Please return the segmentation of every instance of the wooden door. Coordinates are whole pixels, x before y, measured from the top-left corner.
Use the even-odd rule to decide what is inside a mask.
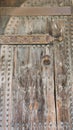
[[[58,130],[66,129],[67,130],[71,128],[70,126],[69,99],[69,92],[70,90],[66,87],[67,83],[67,78],[66,74],[67,74],[65,66],[65,56],[66,58],[65,52],[65,48],[64,44],[60,45],[53,46],[45,45],[20,45],[16,46],[10,45],[2,45],[1,48],[1,63],[0,77],[1,95],[0,93],[1,100],[0,105],[1,103],[0,111],[1,115],[0,116],[1,117],[0,124],[0,129],[3,130],[36,130]]]
[[[14,96],[13,103],[13,122],[15,125],[20,124],[27,128],[25,129],[42,129],[42,130],[46,129],[50,129],[52,128],[54,130],[56,129],[56,123],[55,106],[54,87],[54,82],[53,77],[54,79],[53,62],[53,52],[51,47],[47,46],[39,46],[41,45],[35,46],[28,46],[24,45],[26,46],[19,46],[14,48],[14,57],[15,57],[13,62],[15,67],[14,68],[13,73],[14,77],[13,82],[13,98]],[[18,114],[19,112],[19,116]],[[28,128],[27,127],[28,125]]]
[[[60,41],[53,41],[53,44],[45,45],[15,45],[14,40],[13,38],[13,45],[1,45],[0,48],[0,130],[72,130],[73,128],[73,84],[72,80],[73,70],[73,44],[72,46],[73,38],[73,17],[69,16],[52,16],[46,17],[42,16],[32,17],[20,17],[16,17],[12,16],[9,20],[9,16],[1,16],[0,27],[0,34],[9,35],[17,35],[20,39],[19,35],[32,34],[38,34],[47,33],[47,31],[46,27],[48,27],[47,20],[50,22],[52,20],[56,21],[61,20],[65,21],[64,22],[64,32],[63,39],[60,43]],[[45,0],[45,4],[43,0],[39,1],[37,1],[37,3],[33,0],[32,4],[31,1],[24,1],[24,3],[20,6],[23,7],[28,5],[29,6],[43,6],[48,4],[48,6],[64,6],[71,5],[72,2],[67,1]],[[14,1],[13,3],[9,6],[14,5]],[[5,41],[5,44],[7,44],[7,41]],[[18,5],[20,4],[15,4]],[[3,23],[4,20],[4,25]]]
[[[3,114],[3,122],[2,127],[6,129],[6,128],[9,129],[13,128],[13,130],[15,130],[20,129],[18,130],[24,129],[22,130],[27,129],[33,130],[35,129],[40,130],[38,129],[45,130],[55,130],[56,128],[56,112],[55,95],[54,76],[54,68],[53,51],[52,47],[43,45],[44,46],[40,45],[36,46],[35,45],[31,46],[26,45],[22,45],[20,46],[2,46],[1,49],[1,55],[3,59],[3,63],[1,71],[1,75],[2,79],[1,81],[1,85],[5,86],[4,103],[4,109],[2,110]]]
[[[1,45],[0,50],[0,130],[52,130],[71,130],[72,126],[72,99],[73,99],[72,95],[71,76],[71,57],[70,52],[71,54],[70,45],[69,24],[68,24],[70,19],[64,17],[65,27],[65,31],[64,35],[65,41],[62,41],[61,43],[54,41],[52,45]],[[18,17],[17,19],[15,18],[11,28],[9,34],[12,34],[12,28],[14,27],[14,23],[18,21]],[[12,17],[9,22],[5,31],[5,34],[7,34],[9,24],[13,18],[14,17]],[[19,32],[22,32],[22,23],[21,26],[17,26],[16,30],[19,29]]]

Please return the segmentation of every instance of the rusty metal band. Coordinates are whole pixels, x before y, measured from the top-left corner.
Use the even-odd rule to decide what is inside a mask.
[[[10,35],[12,36],[4,35],[0,35],[0,44],[2,45],[5,44],[3,45],[8,45],[12,44],[10,45],[17,44],[31,44],[29,45],[33,44],[37,44],[35,45],[42,44],[47,44],[53,41],[55,39],[47,34],[37,34],[35,35]]]
[[[56,16],[61,15],[71,15],[73,11],[72,12],[73,8],[73,7],[67,6],[65,7],[0,7],[0,15],[4,15],[15,16],[51,16],[58,15]]]

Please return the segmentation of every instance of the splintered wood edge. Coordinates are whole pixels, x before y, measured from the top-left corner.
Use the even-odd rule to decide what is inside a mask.
[[[73,8],[72,6],[66,6],[64,7],[0,7],[0,15],[2,15],[7,16],[5,15],[12,16],[53,16],[56,15],[54,16],[58,15],[56,16],[61,15],[71,15],[73,11],[72,12]]]
[[[23,44],[30,44],[30,45],[34,44],[38,45],[36,44],[48,44],[54,41],[54,38],[47,34],[37,34],[33,35],[0,35],[0,45],[7,45],[12,44],[10,45],[18,44],[16,45],[20,44],[18,45]]]

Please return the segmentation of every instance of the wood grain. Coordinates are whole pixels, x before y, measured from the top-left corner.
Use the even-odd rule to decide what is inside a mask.
[[[66,60],[65,62],[66,57],[65,50],[65,46],[63,45],[58,45],[56,46],[55,47],[55,83],[56,99],[56,110],[57,114],[56,112],[57,116],[56,114],[57,118],[57,124],[58,130],[63,129],[65,129],[65,127],[68,129],[70,129],[69,118],[69,107],[68,109],[69,103],[69,93],[66,87],[67,85],[67,71],[65,65]]]
[[[24,8],[20,7],[3,7],[5,8],[1,7],[0,8],[0,15],[4,15],[15,16],[55,16],[58,15],[56,16],[63,15],[61,16],[66,15],[71,15],[72,14],[71,10],[72,12],[72,8],[68,6],[66,7],[22,7]]]
[[[21,129],[22,127],[21,121],[22,122],[26,125],[27,124],[28,126],[28,122],[31,126],[30,130],[38,129],[40,129],[39,128],[43,130],[46,129],[52,130],[56,130],[56,126],[55,121],[56,123],[55,110],[54,93],[54,89],[53,70],[53,55],[52,51],[53,51],[51,47],[49,49],[49,46],[40,46],[42,45],[36,46],[30,46],[26,45],[22,46],[23,45],[16,47],[17,53],[17,58],[13,58],[15,63],[15,59],[17,59],[16,67],[16,71],[14,68],[14,70],[16,74],[13,75],[13,96],[13,111],[14,115],[13,120],[14,124],[17,124],[17,123],[21,124],[20,127]],[[45,55],[50,55],[50,65],[46,66],[43,64],[42,59],[42,57]],[[17,115],[17,110],[19,113],[18,117]],[[17,128],[16,125],[14,125],[14,128]],[[26,126],[23,127],[26,128]],[[35,122],[35,127],[34,125]],[[21,114],[22,113],[24,114]]]

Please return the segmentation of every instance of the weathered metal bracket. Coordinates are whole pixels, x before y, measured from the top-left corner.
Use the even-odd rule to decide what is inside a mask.
[[[69,6],[65,6],[67,7],[0,7],[0,15],[4,15],[15,16],[55,16],[53,15],[57,16],[55,15],[60,16],[58,15],[66,16],[64,15],[68,16],[66,15],[72,15],[73,11],[73,7]]]
[[[34,34],[36,35],[33,34],[31,35],[9,35],[11,36],[5,35],[0,35],[0,44],[3,45],[8,45],[12,44],[10,45],[17,44],[31,44],[29,45],[37,44],[35,45],[42,44],[46,44],[50,43],[55,39],[48,34]]]

